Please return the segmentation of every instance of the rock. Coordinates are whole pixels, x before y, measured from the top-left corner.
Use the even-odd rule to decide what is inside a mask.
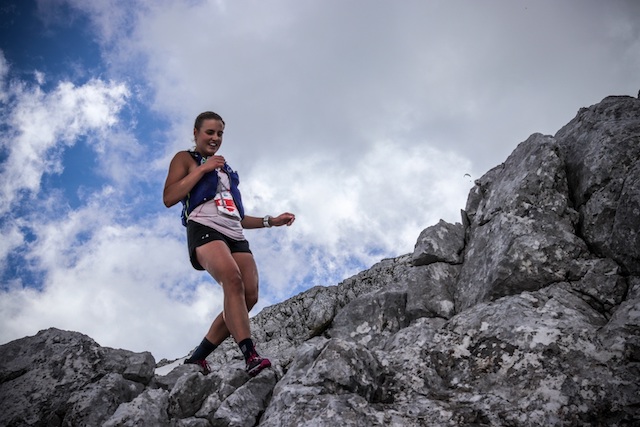
[[[455,313],[454,308],[455,306],[453,296],[460,270],[460,266],[440,262],[410,269],[407,284],[407,298],[406,309],[408,318],[411,320],[426,316],[431,317],[436,316],[448,319],[452,317]]]
[[[268,426],[299,425],[372,425],[373,420],[367,421],[366,411],[370,400],[375,396],[377,388],[377,377],[380,370],[377,360],[367,348],[356,343],[339,339],[324,339],[302,346],[288,372],[278,383],[273,392],[273,397],[259,425]]]
[[[598,333],[602,343],[606,347],[617,353],[622,363],[629,363],[636,364],[640,362],[640,296],[637,291],[640,290],[640,277],[634,277],[631,279],[633,291],[629,292],[629,298],[621,303],[616,309],[612,317],[609,321]]]
[[[600,345],[596,337],[599,329],[606,324],[606,319],[578,297],[558,284],[535,292],[506,297],[490,303],[479,304],[455,317],[438,332],[428,353],[434,368],[443,382],[446,392],[452,395],[450,401],[461,404],[470,398],[463,390],[473,390],[475,408],[483,413],[490,423],[498,425],[588,425],[595,420],[633,419],[638,415],[632,407],[638,400],[632,389],[637,387],[629,384],[617,369],[616,353]],[[627,407],[627,413],[616,408]]]
[[[68,401],[69,409],[66,411],[62,425],[71,427],[83,425],[88,426],[95,426],[102,425],[111,414],[113,414],[120,404],[131,401],[144,390],[144,385],[124,378],[121,374],[113,373],[109,373],[98,381],[87,386],[71,395]]]
[[[0,405],[3,409],[0,413],[0,425],[23,425],[58,424],[71,425],[65,419],[67,412],[72,419],[101,419],[100,414],[92,415],[87,405],[95,405],[97,401],[107,400],[97,407],[107,410],[115,409],[117,403],[130,400],[137,395],[152,378],[155,361],[149,352],[139,353],[102,347],[86,335],[51,328],[40,332],[35,336],[13,341],[0,347]]]
[[[169,404],[169,394],[166,390],[152,389],[148,389],[131,401],[120,405],[113,415],[101,426],[104,427],[150,427],[154,426],[161,427],[169,427],[171,423],[167,412]]]
[[[640,163],[637,163],[630,169],[627,177],[624,181],[618,201],[613,222],[612,232],[606,253],[611,253],[611,257],[620,263],[625,271],[635,275],[640,274],[638,267],[638,261],[640,258]]]
[[[426,265],[437,262],[444,262],[454,264],[460,264],[462,261],[461,253],[464,247],[464,227],[460,224],[450,224],[442,220],[438,224],[427,228],[422,231],[416,243],[414,251],[412,255],[412,265],[417,266]]]
[[[627,280],[622,274],[620,266],[612,260],[606,259],[594,259],[583,262],[580,266],[583,270],[574,272],[576,275],[571,275],[569,285],[572,291],[589,303],[592,307],[608,317],[623,302],[628,290]]]
[[[223,401],[217,410],[208,417],[212,426],[225,426],[250,427],[255,425],[260,417],[267,407],[274,387],[278,380],[275,370],[266,370],[240,387]]]
[[[587,246],[575,233],[576,213],[571,207],[563,162],[557,145],[551,137],[535,134],[517,147],[504,164],[490,171],[479,179],[472,193],[481,194],[481,197],[471,197],[466,209],[470,222],[468,233],[469,241],[465,248],[463,264],[455,291],[456,312],[460,312],[480,302],[493,300],[506,295],[539,289],[551,283],[564,280],[577,261],[588,256]]]
[[[640,195],[640,166],[638,162],[640,155],[640,100],[629,97],[607,97],[600,103],[580,111],[574,119],[556,133],[555,138],[566,159],[567,176],[570,187],[570,197],[580,215],[579,233],[593,252],[598,256],[611,258],[619,262],[623,269],[634,275],[640,274]]]
[[[220,382],[214,375],[206,376],[199,372],[181,376],[172,389],[169,395],[169,401],[168,414],[173,418],[185,418],[193,416],[199,410],[207,396],[215,391]]]
[[[395,291],[391,290],[371,293],[360,297],[347,305],[335,316],[332,326],[327,332],[328,336],[336,338],[347,338],[356,341],[365,346],[369,345],[407,326],[409,322],[406,313],[406,291]]]
[[[175,367],[165,375],[158,374],[157,372],[150,385],[153,388],[161,388],[165,390],[171,391],[177,382],[184,376],[193,373],[197,373],[201,372],[201,368],[197,365],[193,364],[180,364]],[[157,366],[160,367],[167,365]]]

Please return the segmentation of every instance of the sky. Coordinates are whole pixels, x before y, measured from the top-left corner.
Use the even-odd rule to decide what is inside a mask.
[[[332,286],[386,258],[412,253],[420,231],[442,220],[458,223],[474,180],[501,162],[532,133],[554,134],[582,109],[610,95],[636,95],[640,86],[640,3],[636,0],[484,0],[304,0],[95,0],[5,0],[0,10],[0,345],[51,327],[85,333],[103,346],[151,352],[156,359],[183,357],[199,343],[222,304],[222,290],[209,276],[190,267],[179,205],[166,209],[161,200],[170,159],[179,151],[193,147],[193,123],[199,112],[213,110],[226,120],[225,136],[220,152],[239,174],[246,212],[254,217],[293,211],[297,218],[293,226],[245,231],[260,271],[260,301],[250,315],[315,286]]]

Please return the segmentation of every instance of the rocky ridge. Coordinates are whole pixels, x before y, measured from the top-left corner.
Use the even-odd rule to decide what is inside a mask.
[[[413,253],[385,260],[335,286],[313,288],[282,303],[267,308],[252,319],[252,329],[261,352],[273,359],[274,367],[249,380],[238,351],[229,339],[209,357],[214,372],[204,377],[195,366],[175,363],[157,367],[151,354],[106,348],[78,333],[52,329],[0,346],[0,425],[17,426],[385,426],[640,426],[640,151],[640,99],[609,96],[597,104],[580,110],[575,118],[553,136],[533,134],[503,162],[476,181],[458,224],[439,222],[420,233]]]

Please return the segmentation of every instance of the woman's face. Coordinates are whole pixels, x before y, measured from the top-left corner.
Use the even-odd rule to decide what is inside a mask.
[[[200,129],[194,129],[194,134],[196,149],[199,153],[205,157],[213,156],[218,150],[222,143],[224,130],[224,125],[221,120],[212,119],[208,119],[203,121]]]

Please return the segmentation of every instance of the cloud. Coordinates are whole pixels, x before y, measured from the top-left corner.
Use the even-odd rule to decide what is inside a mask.
[[[459,155],[472,159],[476,170],[487,170],[503,160],[514,147],[534,132],[554,133],[580,108],[613,93],[635,93],[626,84],[639,69],[630,53],[637,40],[637,26],[626,9],[627,1],[612,6],[590,1],[578,8],[575,4],[505,2],[445,4],[412,1],[373,6],[368,2],[271,2],[267,5],[238,2],[150,2],[133,14],[135,22],[121,33],[117,49],[108,51],[117,67],[135,64],[148,88],[151,108],[169,119],[165,156],[188,146],[193,118],[201,111],[213,109],[224,116],[228,124],[225,153],[251,167],[257,162],[276,162],[282,157],[333,153],[346,169],[360,150],[380,138],[424,139],[433,137]]]
[[[78,86],[70,82],[60,82],[52,92],[43,91],[40,86],[30,86],[23,82],[16,82],[11,85],[7,95],[10,113],[3,118],[3,124],[9,131],[2,135],[0,146],[8,153],[0,168],[0,215],[6,213],[18,197],[19,193],[25,191],[33,196],[39,191],[42,178],[44,174],[60,174],[63,170],[62,155],[65,149],[75,144],[80,138],[90,135],[86,142],[93,145],[98,152],[104,150],[102,138],[105,130],[116,123],[118,114],[128,95],[126,85],[98,80],[91,80],[86,83]]]
[[[373,6],[364,1],[293,2],[279,1],[263,5],[255,2],[141,2],[127,6],[128,18],[113,19],[114,8],[107,3],[73,0],[68,3],[85,11],[91,19],[111,71],[120,74],[135,68],[137,82],[145,87],[149,108],[167,118],[171,132],[166,135],[166,157],[188,144],[193,118],[201,111],[214,109],[229,122],[228,139],[242,142],[241,148],[225,147],[237,158],[250,149],[252,156],[244,161],[273,160],[285,152],[296,154],[323,149],[351,162],[354,151],[381,137],[421,138],[434,135],[456,153],[471,159],[478,170],[486,170],[501,162],[518,143],[534,132],[553,133],[580,108],[612,93],[636,93],[626,82],[632,81],[639,68],[636,52],[639,24],[632,19],[637,8],[632,1],[610,5],[595,1],[577,4],[545,1],[532,4],[498,1],[482,4],[467,2],[456,5],[413,1]]]
[[[0,230],[3,239],[0,242],[0,260],[5,260],[19,247],[24,244],[25,239],[18,225],[14,222],[3,223]],[[4,273],[8,266],[7,263],[0,263],[0,276]]]

